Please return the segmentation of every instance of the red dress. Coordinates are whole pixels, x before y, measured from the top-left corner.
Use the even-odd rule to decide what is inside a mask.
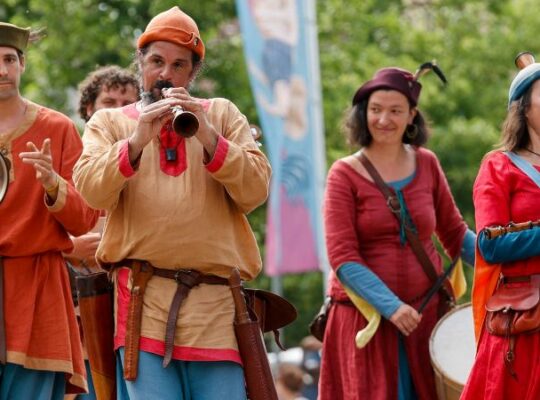
[[[421,297],[432,286],[409,244],[401,245],[398,222],[387,207],[386,202],[376,185],[357,172],[359,161],[352,156],[336,162],[329,171],[324,206],[327,251],[332,268],[329,291],[334,299],[345,301],[347,297],[333,271],[346,262],[356,262],[369,267],[401,300],[417,308],[421,301]],[[366,319],[352,306],[336,304],[330,313],[323,346],[319,394],[321,400],[355,399],[386,400],[397,399],[398,371],[398,329],[391,323],[383,318],[375,335],[365,348],[359,350],[355,345],[355,334],[366,325]],[[438,272],[442,272],[442,261],[431,239],[433,234],[437,235],[449,255],[453,258],[459,254],[467,227],[454,203],[447,181],[436,157],[430,150],[418,148],[415,178],[402,191],[411,216],[418,230],[419,237]],[[404,342],[415,389],[419,399],[436,399],[433,371],[430,364],[428,339],[437,320],[438,295],[425,308],[420,325]]]
[[[540,257],[534,257],[500,265],[490,265],[482,259],[477,251],[473,297],[473,305],[475,312],[475,319],[480,336],[476,360],[462,395],[461,399],[486,399],[495,400],[512,399],[527,400],[540,399],[540,333],[518,336],[515,345],[515,360],[513,366],[517,374],[517,381],[512,378],[505,366],[503,357],[508,346],[508,341],[504,338],[491,335],[484,329],[485,301],[493,293],[496,281],[500,272],[507,276],[520,276],[540,273]],[[493,152],[484,159],[474,186],[474,198],[476,225],[478,233],[486,226],[505,225],[511,221],[516,223],[540,219],[540,188],[501,152]],[[535,168],[540,171],[540,167]]]

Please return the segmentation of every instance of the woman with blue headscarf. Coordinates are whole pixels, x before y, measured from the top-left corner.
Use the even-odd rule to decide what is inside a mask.
[[[491,152],[485,156],[474,185],[473,197],[475,208],[476,227],[478,232],[474,285],[472,300],[478,349],[475,363],[460,399],[514,399],[527,400],[540,399],[540,307],[539,303],[540,281],[540,169],[540,63],[535,63],[529,52],[518,56],[515,63],[522,68],[510,85],[508,112],[503,128],[501,148]],[[512,309],[498,315],[509,319],[499,330],[492,315],[485,313],[500,308],[502,298],[507,306],[516,307],[515,294],[520,298],[522,308],[533,307],[528,311],[528,332],[518,333],[509,331],[515,320]],[[516,230],[516,224],[528,228]],[[523,307],[525,298],[530,304]]]

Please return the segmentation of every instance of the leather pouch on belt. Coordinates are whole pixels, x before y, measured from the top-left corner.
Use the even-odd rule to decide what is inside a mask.
[[[499,336],[506,336],[524,333],[531,333],[540,330],[540,288],[535,285],[522,285],[502,284],[497,289],[494,294],[486,303],[486,309],[488,312],[486,316],[486,327],[489,333]]]
[[[253,321],[258,321],[260,328],[262,332],[273,332],[276,342],[281,349],[285,350],[281,344],[279,338],[279,329],[293,322],[297,317],[297,312],[295,307],[288,301],[282,297],[271,292],[259,289],[243,288],[247,305],[250,316]]]

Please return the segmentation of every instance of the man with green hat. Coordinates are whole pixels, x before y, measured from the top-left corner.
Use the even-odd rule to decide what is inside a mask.
[[[32,31],[8,23],[0,22],[0,152],[8,167],[8,188],[0,204],[0,220],[2,224],[0,240],[0,290],[0,379],[0,398],[33,399],[62,399],[65,393],[81,393],[87,391],[87,384],[80,338],[71,297],[69,279],[62,254],[71,250],[73,245],[68,234],[77,236],[87,232],[96,222],[98,213],[90,208],[74,188],[71,179],[72,169],[82,150],[82,144],[74,124],[64,115],[23,98],[19,91],[20,79],[25,70],[25,52],[28,44],[34,37]]]

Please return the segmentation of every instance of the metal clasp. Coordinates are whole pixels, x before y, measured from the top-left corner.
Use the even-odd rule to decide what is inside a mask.
[[[396,214],[400,214],[401,210],[401,206],[399,202],[395,196],[389,196],[387,199],[387,205],[388,207],[391,211],[392,212]],[[393,207],[392,202],[394,199],[397,204],[397,208],[394,208],[394,205]]]
[[[180,269],[175,272],[174,278],[177,283],[182,283],[182,279],[181,279],[183,275],[188,275],[192,273],[192,271],[190,270],[184,269]]]

